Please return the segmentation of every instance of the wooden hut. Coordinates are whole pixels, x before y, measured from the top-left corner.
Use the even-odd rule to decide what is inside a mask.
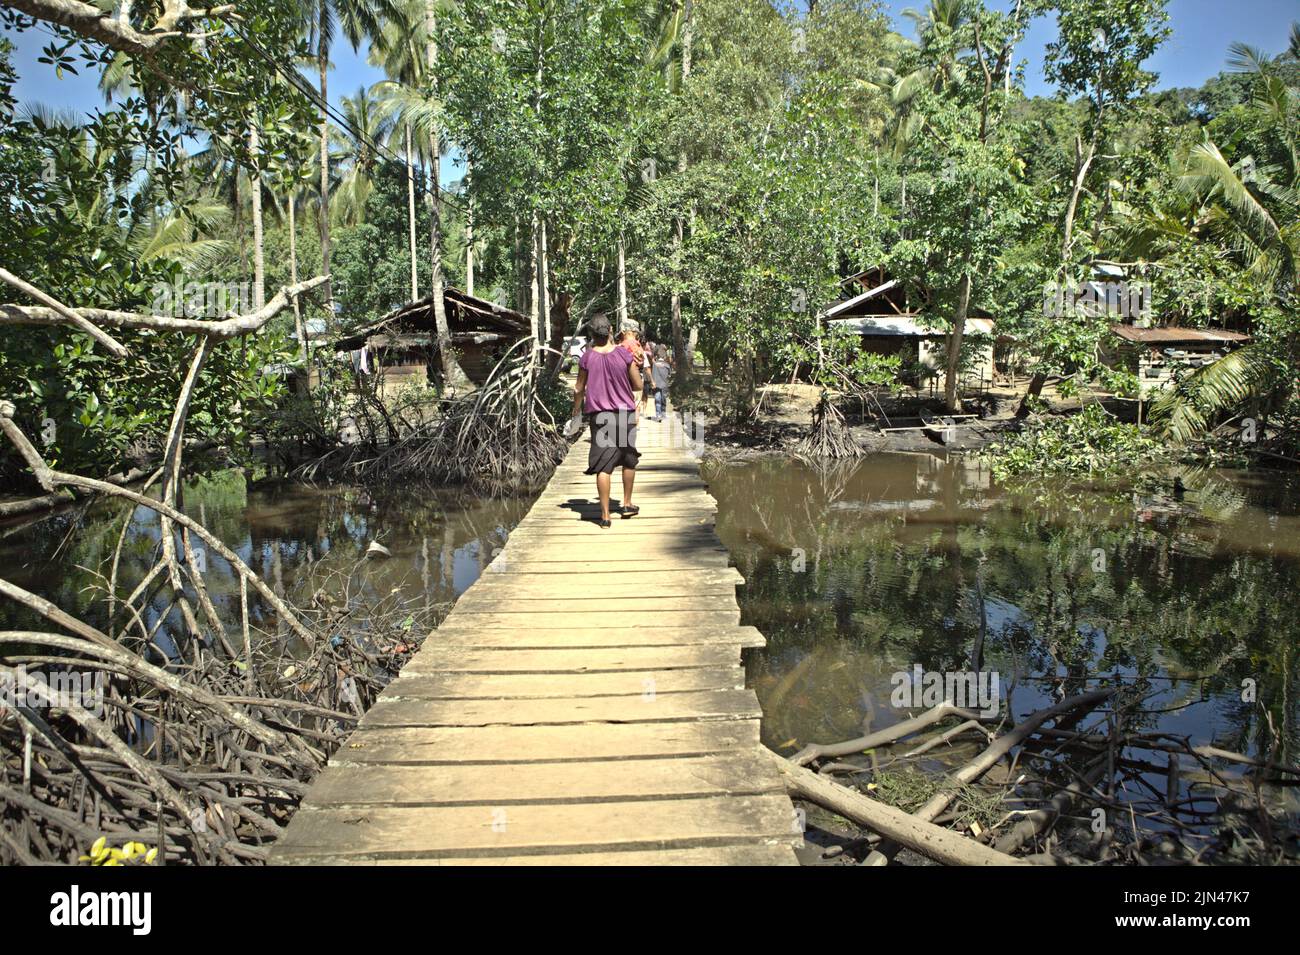
[[[863,352],[884,355],[901,355],[909,384],[920,385],[923,379],[934,381],[942,374],[938,351],[949,335],[940,322],[932,322],[929,316],[931,305],[930,294],[924,289],[909,288],[900,280],[889,276],[882,267],[877,266],[851,276],[844,283],[854,294],[826,310],[823,316],[829,326],[857,334]],[[994,319],[986,312],[972,307],[965,323],[967,346],[975,349],[974,360],[963,377],[963,385],[978,390],[989,385],[993,377]]]
[[[335,340],[334,350],[349,355],[358,371],[371,374],[382,374],[384,394],[411,383],[426,384],[438,376],[437,339],[432,294],[392,311],[379,319]],[[452,345],[462,368],[475,384],[483,383],[499,359],[510,346],[530,333],[528,319],[516,311],[447,286],[444,292],[446,315]]]
[[[1176,378],[1187,371],[1212,363],[1236,348],[1250,341],[1250,335],[1225,329],[1195,328],[1177,326],[1145,327],[1129,324],[1117,324],[1110,327],[1118,342],[1107,350],[1104,359],[1109,366],[1128,370],[1137,376],[1139,383],[1139,396],[1145,399],[1169,387]]]

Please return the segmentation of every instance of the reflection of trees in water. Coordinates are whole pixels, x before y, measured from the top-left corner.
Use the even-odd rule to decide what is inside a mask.
[[[485,498],[457,490],[380,492],[349,487],[322,489],[289,484],[245,494],[243,476],[236,473],[188,483],[182,506],[234,549],[277,593],[296,605],[309,605],[316,589],[325,585],[335,596],[346,591],[358,605],[377,603],[397,588],[403,595],[421,597],[427,619],[439,618],[456,597],[454,573],[457,553],[462,553],[462,567],[482,569],[531,502],[520,498]],[[69,510],[0,539],[0,573],[100,627],[106,625],[104,603],[95,597],[103,591],[118,538],[126,528],[118,573],[118,593],[131,591],[155,561],[160,532],[157,517],[149,511],[114,504]],[[218,555],[207,554],[207,586],[220,616],[231,622],[239,619],[239,581]],[[0,606],[0,621],[19,630],[38,623],[29,611],[7,602]],[[249,605],[253,623],[265,632],[277,632],[277,617],[254,596]],[[393,551],[393,559],[365,559],[366,548],[376,539]],[[162,595],[149,603],[149,627],[169,605]],[[160,629],[164,633],[180,621],[167,620]]]
[[[983,633],[983,666],[1035,686],[1036,693],[1077,691],[1086,679],[1118,673],[1158,691],[1148,709],[1172,710],[1213,697],[1214,717],[1208,708],[1192,718],[1226,748],[1261,754],[1271,746],[1268,714],[1283,740],[1275,759],[1291,759],[1297,743],[1295,641],[1300,632],[1294,605],[1300,569],[1289,560],[1226,552],[1220,544],[1228,529],[1177,509],[1146,522],[1136,519],[1126,496],[1076,491],[1044,509],[1014,504],[978,510],[956,465],[920,474],[911,489],[893,468],[883,474],[884,484],[853,470],[829,480],[784,461],[764,461],[726,470],[713,480],[721,502],[719,528],[748,584],[740,591],[744,620],[763,630],[771,648],[756,664],[760,693],[780,686],[782,707],[802,702],[803,712],[790,724],[768,709],[778,735],[795,735],[795,726],[825,726],[827,739],[845,735],[866,712],[860,698],[868,670],[877,677],[919,663],[928,670],[966,670]],[[909,497],[929,502],[913,512],[866,507]],[[1259,705],[1240,701],[1241,682],[1257,681]],[[1215,488],[1214,503],[1235,514],[1231,489]],[[1159,728],[1168,718],[1149,712],[1135,722]],[[795,570],[794,548],[806,553],[806,570]]]

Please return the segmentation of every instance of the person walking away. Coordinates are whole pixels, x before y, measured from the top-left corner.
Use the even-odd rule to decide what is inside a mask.
[[[653,359],[652,370],[652,379],[655,407],[655,421],[663,421],[666,412],[667,393],[672,370],[668,357],[667,348],[661,344],[657,348]]]
[[[635,472],[640,455],[636,448],[637,408],[636,396],[642,391],[641,367],[631,348],[621,347],[613,342],[608,317],[602,313],[593,317],[589,327],[592,343],[580,358],[571,425],[584,415],[590,429],[590,448],[586,474],[595,475],[601,510],[600,527],[611,527],[610,512],[611,476],[615,468],[622,468],[623,497],[619,511],[624,520],[634,516],[640,511],[632,502]]]
[[[644,344],[644,359],[642,365],[642,374],[644,386],[641,398],[642,405],[641,414],[649,414],[653,392],[652,369],[655,344],[647,338]]]

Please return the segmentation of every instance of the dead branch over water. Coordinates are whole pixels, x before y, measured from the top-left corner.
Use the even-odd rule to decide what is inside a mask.
[[[0,632],[0,852],[0,863],[74,862],[103,837],[109,848],[137,842],[152,849],[151,862],[259,863],[315,772],[415,646],[409,634],[427,632],[427,617],[394,594],[374,597],[351,585],[356,571],[314,568],[308,597],[297,608],[254,573],[235,552],[180,508],[184,432],[191,397],[215,341],[256,332],[293,298],[325,282],[321,276],[283,290],[258,312],[207,323],[82,310],[47,301],[47,308],[0,305],[2,321],[66,324],[82,330],[103,325],[197,334],[194,355],[174,408],[163,467],[139,490],[52,469],[13,420],[14,405],[0,399],[0,428],[48,494],[72,487],[125,502],[123,529],[101,586],[109,624],[102,630],[10,582],[0,580],[0,594],[43,619],[50,629]],[[138,506],[158,513],[162,528],[155,562],[129,593],[120,593],[118,571],[130,513]],[[223,620],[205,583],[207,553],[221,557],[235,572],[240,586],[238,626]],[[270,614],[273,631],[260,628],[250,607],[250,592]],[[105,848],[92,861],[113,861]]]
[[[902,847],[946,865],[1038,864],[1150,864],[1156,857],[1166,864],[1226,862],[1276,863],[1297,860],[1297,836],[1277,802],[1276,789],[1300,784],[1300,769],[1212,747],[1197,746],[1178,734],[1142,732],[1143,698],[1128,691],[1108,688],[1078,694],[1036,712],[1003,732],[947,701],[884,730],[841,743],[809,745],[789,759],[777,758],[791,797],[823,808],[867,830],[858,864],[887,866]],[[988,745],[957,769],[918,771],[914,760],[974,726]],[[902,752],[893,753],[892,747],[955,716],[966,721]],[[1222,764],[1248,767],[1244,776],[1225,771]],[[840,759],[867,753],[869,766]],[[1075,727],[1092,713],[1096,724],[1083,730]],[[997,781],[982,779],[1005,763]],[[1142,751],[1162,754],[1163,759],[1138,758]],[[851,785],[834,781],[847,775]]]

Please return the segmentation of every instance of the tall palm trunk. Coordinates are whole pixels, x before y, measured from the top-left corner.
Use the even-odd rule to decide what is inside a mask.
[[[467,156],[466,163],[466,186],[465,191],[466,213],[465,243],[466,247],[466,286],[465,290],[468,295],[474,295],[474,241],[473,234],[474,220],[472,199],[470,193],[470,186],[472,182],[472,162]]]
[[[540,229],[538,235],[538,246],[539,252],[538,259],[541,324],[544,334],[543,342],[550,344],[552,336],[549,277],[548,233],[546,220],[543,216],[540,221]]]
[[[319,226],[320,230],[322,275],[331,276],[331,243],[329,213],[329,122],[327,116],[322,112],[319,137],[320,195]],[[328,46],[323,30],[319,40],[318,59],[320,90],[322,102],[327,102]],[[334,314],[331,279],[322,285],[327,315],[332,319]]]
[[[621,329],[629,320],[627,300],[626,275],[626,268],[625,259],[626,249],[624,233],[620,230],[617,248],[617,284],[618,304],[617,311],[619,328]]]
[[[436,125],[430,131],[430,144],[432,175],[431,192],[432,217],[431,230],[431,289],[440,362],[444,387],[449,393],[462,393],[471,389],[472,385],[453,353],[444,297],[445,289],[442,260],[442,236],[440,182],[440,132]],[[427,65],[433,96],[437,98],[437,81],[436,72],[438,59],[435,5],[437,0],[426,0],[425,11]]]
[[[404,128],[405,149],[407,168],[408,218],[408,234],[411,274],[411,298],[413,302],[419,299],[417,235],[415,187],[415,174],[413,158],[413,145],[410,125],[406,124]]]
[[[971,274],[967,271],[962,274],[959,285],[958,298],[951,331],[948,337],[947,346],[945,385],[945,406],[949,412],[960,412],[961,406],[957,390],[960,365],[960,356],[971,291]]]
[[[674,355],[676,366],[683,374],[690,371],[690,357],[686,353],[682,324],[680,288],[675,283],[670,297],[670,316]],[[682,30],[681,72],[683,87],[690,75],[692,63],[693,29],[693,0],[684,0],[684,6]],[[684,236],[684,222],[679,215],[674,221],[673,246],[674,269],[679,269]],[[679,173],[684,173],[687,166],[686,156],[684,152],[678,154],[677,167]]]
[[[535,363],[539,347],[542,343],[542,336],[540,328],[539,304],[540,298],[539,271],[537,262],[538,238],[538,213],[534,211],[531,218],[530,239],[528,246],[528,256],[530,280],[529,285],[529,310],[530,328],[534,343],[532,354]]]

